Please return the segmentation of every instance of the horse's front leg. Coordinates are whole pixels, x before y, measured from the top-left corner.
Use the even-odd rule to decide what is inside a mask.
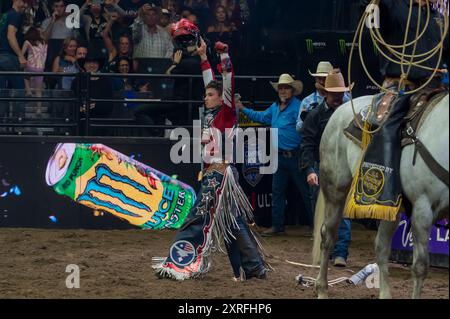
[[[375,249],[377,258],[377,262],[379,270],[380,287],[379,298],[382,299],[390,299],[391,297],[390,289],[389,284],[388,261],[391,251],[391,241],[394,233],[397,228],[399,222],[399,218],[395,222],[381,221],[376,238],[375,243]]]
[[[433,214],[430,203],[427,198],[423,197],[414,203],[412,219],[412,224],[413,242],[414,246],[413,251],[413,263],[412,267],[413,287],[413,293],[412,297],[416,299],[420,298],[424,282],[428,272],[429,262],[429,251],[428,249],[430,232],[433,221]]]
[[[323,299],[328,298],[328,270],[329,258],[336,241],[337,237],[337,232],[340,222],[342,218],[342,214],[343,208],[338,205],[334,205],[328,202],[325,209],[325,219],[323,224],[321,228],[321,235],[322,239],[321,246],[321,254],[320,269],[318,277],[316,283],[316,288],[317,294],[319,299]]]

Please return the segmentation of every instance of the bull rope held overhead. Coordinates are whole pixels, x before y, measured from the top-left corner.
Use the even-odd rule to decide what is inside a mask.
[[[372,0],[368,7],[373,10],[366,10],[359,23],[355,33],[349,57],[348,72],[349,83],[351,83],[352,60],[356,43],[358,46],[358,51],[361,64],[366,74],[372,83],[378,87],[382,92],[389,92],[395,95],[406,94],[414,94],[427,86],[438,72],[443,73],[447,71],[439,69],[442,59],[445,38],[449,27],[449,8],[447,0],[437,0],[434,6],[443,16],[444,24],[439,24],[441,35],[441,40],[432,50],[420,54],[416,54],[417,43],[422,38],[425,33],[430,21],[430,0],[426,0],[427,12],[427,17],[425,25],[422,31],[420,31],[421,14],[421,10],[418,10],[417,25],[415,35],[415,40],[408,43],[409,27],[411,23],[413,6],[414,0],[410,0],[410,5],[403,45],[394,45],[386,43],[381,34],[378,28],[369,28],[372,41],[375,47],[380,53],[385,58],[391,62],[400,65],[402,74],[401,75],[397,90],[392,90],[385,88],[375,80],[368,70],[363,57],[362,46],[362,39],[365,21],[374,14],[375,7],[379,4],[380,0]],[[413,66],[434,72],[427,81],[419,87],[410,91],[405,91],[405,86],[407,82],[410,71]],[[364,134],[372,135],[380,130],[381,126],[374,130],[369,130],[367,126],[361,123],[356,113],[353,101],[352,89],[350,86],[350,101],[354,116],[355,122]],[[435,69],[424,65],[422,64],[431,59],[439,52],[439,57]],[[412,46],[412,54],[406,54],[406,49]],[[386,50],[394,56],[392,58],[384,51]],[[407,70],[404,69],[407,65]]]

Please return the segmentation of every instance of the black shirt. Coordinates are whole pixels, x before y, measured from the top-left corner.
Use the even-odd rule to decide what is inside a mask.
[[[409,13],[409,8],[410,0],[380,0],[380,32],[386,42],[392,45],[403,45]],[[440,13],[431,8],[429,25],[421,39],[417,42],[416,54],[421,54],[430,51],[440,42],[441,36],[440,29],[437,21],[444,21]],[[416,38],[417,19],[419,10],[421,10],[420,32],[424,29],[427,18],[427,5],[421,7],[416,3],[414,3],[408,36],[408,43],[412,41]],[[401,69],[400,65],[389,61],[380,55],[380,72],[385,77],[400,77],[401,73]],[[415,67],[414,67],[410,71],[408,79],[414,81],[419,81],[428,78],[433,72]],[[439,54],[435,56],[422,64],[428,67],[436,68]],[[413,48],[413,44],[406,49],[406,54],[412,54]],[[365,7],[370,3],[370,0],[360,0]],[[448,46],[448,34],[444,45]],[[418,61],[425,59],[422,57],[414,59]],[[393,57],[389,52],[388,56]],[[442,67],[438,65],[438,68]],[[398,60],[398,58],[393,59]]]
[[[306,171],[307,175],[313,173],[317,173],[314,169],[315,165],[320,162],[319,148],[322,135],[327,124],[335,109],[327,106],[325,100],[319,106],[310,111],[304,123],[302,130],[302,134],[303,136],[301,144],[301,168]]]
[[[10,11],[4,14],[0,15],[0,53],[6,53],[16,55],[16,54],[12,49],[7,38],[8,26],[10,25],[14,26],[17,30],[16,34],[16,38],[20,49],[22,48],[23,40],[23,32],[22,28],[23,22],[23,15],[18,12],[14,9],[11,9]]]
[[[113,95],[111,82],[106,78],[100,78],[96,80],[91,79],[89,88],[91,97],[93,99],[110,99]],[[89,116],[92,118],[107,118],[111,116],[113,109],[113,103],[109,102],[95,102],[95,107],[89,111]],[[73,91],[77,92],[77,81],[73,81],[72,86]],[[86,81],[81,81],[82,83],[81,87],[84,92],[86,91]],[[85,96],[85,93],[82,94]]]
[[[101,35],[101,34],[105,28],[107,23],[107,20],[102,16],[99,17],[99,21],[98,24],[94,16],[90,16],[92,20],[89,29],[89,38],[91,41],[94,40],[102,40],[103,39]]]

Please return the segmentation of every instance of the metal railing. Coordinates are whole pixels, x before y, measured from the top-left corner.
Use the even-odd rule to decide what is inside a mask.
[[[194,119],[198,119],[197,107],[203,105],[203,100],[193,98],[194,81],[203,81],[202,75],[134,74],[102,73],[91,74],[87,73],[18,72],[17,72],[0,72],[1,77],[11,77],[15,76],[26,77],[43,76],[47,78],[58,77],[56,78],[74,77],[75,85],[73,91],[45,90],[41,97],[29,97],[18,90],[12,90],[8,96],[0,88],[0,135],[9,134],[22,134],[24,128],[49,128],[54,129],[52,135],[90,136],[94,128],[126,129],[156,129],[161,130],[182,127],[192,131],[192,123]],[[168,97],[155,96],[147,98],[94,98],[89,85],[92,77],[119,79],[128,78],[138,80],[142,79],[149,80],[187,81],[187,92],[182,92],[187,98],[176,98],[180,95],[180,91]],[[186,125],[151,125],[138,123],[134,117],[123,117],[96,118],[91,116],[90,106],[85,108],[85,113],[80,114],[80,106],[88,106],[92,103],[112,103],[114,107],[124,107],[129,104],[150,105],[156,110],[162,106],[172,105],[181,106],[187,114]],[[242,101],[245,106],[249,104],[257,108],[261,106],[267,107],[272,101],[255,100],[258,94],[256,84],[261,81],[277,80],[276,76],[235,76],[237,87],[241,86],[240,94],[248,98]],[[61,117],[55,117],[46,119],[26,118],[21,110],[26,108],[22,105],[17,107],[18,103],[34,103],[43,102],[61,108],[61,104],[69,104],[69,110]],[[72,95],[69,97],[58,96],[62,92]],[[13,111],[1,113],[3,103],[3,110],[11,109],[11,103]],[[21,114],[17,115],[13,108],[19,109]],[[176,90],[176,83],[172,89]],[[199,94],[204,92],[194,92]]]

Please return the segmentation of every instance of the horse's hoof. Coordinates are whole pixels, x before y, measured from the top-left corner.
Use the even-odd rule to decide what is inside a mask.
[[[319,293],[318,295],[318,299],[328,299],[328,294],[326,293]]]

